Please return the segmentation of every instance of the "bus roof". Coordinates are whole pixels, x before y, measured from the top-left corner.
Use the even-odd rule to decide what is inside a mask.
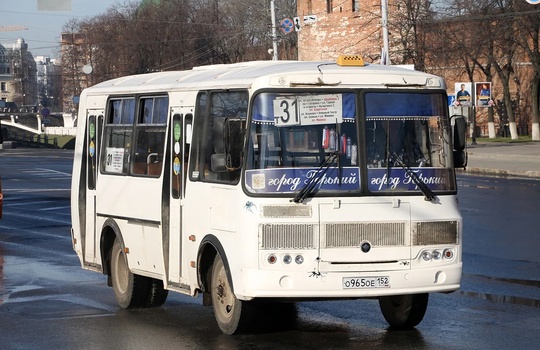
[[[202,66],[183,71],[168,71],[127,76],[114,79],[100,83],[88,89],[87,93],[94,92],[107,92],[112,93],[146,91],[165,91],[173,89],[185,90],[192,89],[280,87],[318,87],[331,86],[351,88],[356,87],[417,87],[446,88],[444,80],[437,76],[401,67],[372,64],[367,64],[363,66],[340,66],[336,62],[326,61],[253,61],[239,63]]]

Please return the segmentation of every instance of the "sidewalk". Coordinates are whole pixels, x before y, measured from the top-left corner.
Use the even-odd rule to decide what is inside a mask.
[[[519,142],[515,143],[497,142],[478,142],[477,145],[471,145],[470,140],[467,146],[468,156],[468,164],[465,171],[473,173],[481,173],[493,175],[517,176],[535,178],[540,178],[540,142]]]

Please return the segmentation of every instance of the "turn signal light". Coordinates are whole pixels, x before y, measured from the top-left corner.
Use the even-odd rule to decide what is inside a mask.
[[[443,254],[444,258],[449,260],[454,258],[454,253],[452,249],[445,249],[443,252]]]
[[[277,262],[277,258],[276,255],[272,254],[270,254],[267,258],[268,263],[273,264],[275,264]]]

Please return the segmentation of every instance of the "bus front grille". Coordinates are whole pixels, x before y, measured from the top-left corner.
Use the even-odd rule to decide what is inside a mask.
[[[458,244],[458,221],[443,221],[441,222],[413,222],[409,231],[407,222],[387,222],[327,223],[321,226],[320,248],[340,248],[359,247],[363,241],[367,241],[374,247],[399,247],[410,246],[412,237],[412,245],[418,246],[429,245]],[[319,225],[313,224],[259,224],[259,249],[312,249],[320,247],[318,237]]]
[[[411,225],[413,241],[413,245],[417,246],[445,244],[458,244],[458,221],[435,221],[433,222],[416,222]]]
[[[261,249],[311,249],[316,247],[314,239],[315,235],[316,225],[310,224],[261,224],[259,227],[259,245]]]
[[[331,248],[354,247],[360,246],[362,242],[367,241],[374,247],[395,246],[405,246],[409,244],[407,236],[406,224],[403,222],[371,223],[329,223],[324,225],[324,231],[321,242],[321,248]]]

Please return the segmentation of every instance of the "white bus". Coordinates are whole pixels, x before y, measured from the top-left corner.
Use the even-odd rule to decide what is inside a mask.
[[[443,78],[413,70],[364,63],[360,57],[340,56],[336,62],[269,61],[207,66],[185,71],[155,73],[118,78],[89,88],[81,93],[72,182],[72,242],[83,268],[106,274],[121,308],[162,306],[170,290],[195,296],[202,292],[202,304],[212,305],[219,328],[226,334],[248,331],[272,310],[294,310],[294,301],[329,299],[378,298],[384,319],[395,328],[413,328],[424,318],[430,292],[451,292],[459,289],[462,270],[462,222],[456,195],[455,167],[466,166],[464,118],[449,118],[446,89]]]

